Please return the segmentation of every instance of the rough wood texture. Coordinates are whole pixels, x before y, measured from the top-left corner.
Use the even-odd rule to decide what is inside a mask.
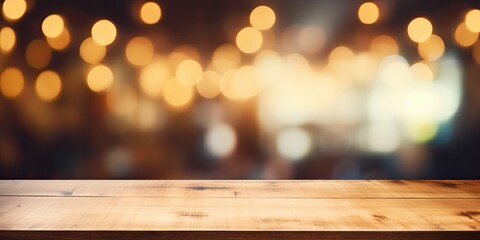
[[[175,180],[4,180],[0,182],[0,239],[196,239],[276,239],[280,238],[305,239],[480,239],[480,181],[316,181],[312,180],[302,181],[281,180],[277,181]]]

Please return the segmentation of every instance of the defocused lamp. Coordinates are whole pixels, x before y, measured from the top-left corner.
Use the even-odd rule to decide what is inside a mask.
[[[91,64],[95,64],[101,62],[104,58],[106,54],[106,47],[102,45],[97,44],[93,39],[93,38],[90,37],[86,39],[81,43],[79,50],[80,57],[86,62]]]
[[[141,70],[140,75],[140,87],[143,92],[149,96],[154,98],[158,98],[162,95],[163,87],[165,83],[171,75],[170,71],[165,60],[161,59],[155,59]]]
[[[62,17],[56,14],[52,14],[45,18],[42,23],[42,30],[45,36],[49,38],[55,38],[59,36],[61,36],[60,35],[64,29],[64,21]]]
[[[116,37],[117,31],[115,26],[111,21],[103,19],[96,22],[92,27],[91,31],[92,37],[95,42],[100,45],[106,46],[110,44],[114,41]]]
[[[260,30],[265,30],[271,28],[274,24],[276,20],[275,12],[269,7],[265,6],[259,6],[252,10],[252,11],[250,15],[250,22],[253,27]]]
[[[51,60],[52,55],[52,51],[50,47],[46,41],[42,39],[36,39],[29,43],[26,49],[26,53],[25,53],[28,64],[32,67],[38,69],[42,69],[46,67],[47,67]]]
[[[125,52],[126,57],[129,62],[134,65],[139,66],[145,65],[149,63],[152,58],[154,54],[154,48],[152,42],[148,39],[144,37],[135,37],[129,41],[126,47]]]
[[[160,6],[156,3],[154,2],[147,2],[142,5],[142,6],[140,10],[140,17],[143,22],[147,24],[153,24],[157,23],[160,19],[162,14]]]
[[[478,32],[473,32],[468,29],[465,23],[460,23],[457,27],[454,33],[454,36],[455,40],[459,46],[463,47],[467,47],[471,46],[477,41],[479,34]]]
[[[2,12],[5,19],[11,21],[15,21],[21,18],[24,14],[26,10],[27,6],[26,1],[24,0],[5,0],[3,3],[2,8]]]
[[[445,48],[444,42],[443,42],[442,38],[437,35],[433,34],[432,34],[430,38],[427,40],[418,44],[418,51],[420,56],[424,59],[428,61],[433,61],[437,60],[444,54]]]
[[[466,14],[465,21],[466,26],[470,31],[475,32],[480,32],[480,10],[478,9],[475,9],[471,10]]]
[[[3,53],[9,53],[14,47],[16,43],[16,37],[15,33],[13,29],[9,27],[4,27],[0,29],[0,51]]]
[[[18,96],[22,91],[24,87],[24,78],[22,72],[16,68],[10,67],[8,68],[7,68],[1,73],[0,78],[0,88],[1,92],[5,97],[10,98],[14,98]]]
[[[40,98],[41,99],[48,102],[53,100],[58,96],[60,92],[62,87],[61,80],[59,76],[56,72],[49,70],[48,70],[41,73],[40,73],[36,80],[35,85],[35,90],[37,94]]]
[[[205,71],[202,75],[200,80],[197,84],[196,87],[198,92],[202,97],[209,98],[213,98],[217,96],[220,92],[220,78],[221,78],[220,74],[214,71]]]
[[[359,8],[358,12],[358,16],[361,22],[365,24],[372,24],[376,22],[378,20],[379,16],[379,9],[375,3],[369,2],[364,2]]]
[[[257,29],[250,27],[246,27],[239,31],[239,32],[236,37],[236,43],[239,50],[245,53],[253,53],[259,50],[263,43],[263,38],[261,33]]]
[[[176,71],[176,75],[175,75],[179,83],[185,86],[193,86],[197,83],[199,82],[203,72],[202,66],[196,61],[191,59],[190,59],[183,61],[177,66]]]
[[[419,43],[423,42],[429,39],[432,34],[433,30],[433,27],[431,23],[428,19],[422,17],[418,17],[418,18],[413,19],[409,24],[407,29],[408,35],[412,41]]]
[[[108,90],[112,87],[114,79],[113,73],[112,73],[111,69],[104,65],[99,65],[94,67],[88,72],[87,79],[87,84],[90,89],[94,92],[104,92]]]
[[[51,47],[56,50],[64,50],[69,44],[71,39],[70,38],[70,34],[67,28],[63,28],[63,30],[61,34],[57,37],[53,38],[46,38],[47,42],[50,46]]]

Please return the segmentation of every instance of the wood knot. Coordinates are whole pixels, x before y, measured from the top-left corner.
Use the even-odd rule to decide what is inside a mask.
[[[208,215],[207,213],[201,212],[178,212],[178,215],[182,217],[200,218],[207,217]]]

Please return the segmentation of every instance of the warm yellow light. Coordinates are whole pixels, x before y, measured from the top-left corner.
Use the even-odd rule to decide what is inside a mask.
[[[0,29],[0,51],[3,53],[8,53],[12,50],[15,45],[16,41],[16,37],[15,33],[13,29],[9,27],[4,27]]]
[[[198,92],[202,97],[209,98],[213,98],[217,96],[220,92],[220,81],[221,75],[214,71],[207,71],[203,73],[203,74],[200,81],[196,86]]]
[[[475,32],[480,32],[480,10],[478,9],[473,9],[468,12],[465,18],[465,22],[466,26],[470,31]]]
[[[437,35],[433,34],[427,41],[422,42],[418,44],[418,51],[420,56],[426,60],[430,61],[434,61],[438,59],[443,55],[445,50],[445,46],[443,41],[442,38]]]
[[[64,29],[64,21],[62,17],[56,14],[52,14],[45,18],[42,23],[42,30],[45,36],[49,38],[55,38],[59,36],[61,36],[60,35]]]
[[[64,28],[62,32],[58,37],[54,38],[47,38],[47,41],[48,43],[53,49],[58,50],[63,50],[69,45],[70,41],[70,34],[67,28]]]
[[[93,26],[91,30],[92,37],[95,42],[100,45],[106,46],[110,44],[114,41],[116,37],[117,31],[115,26],[111,21],[103,19],[96,22]]]
[[[51,101],[55,99],[59,94],[61,90],[62,86],[60,77],[59,76],[56,72],[49,70],[48,70],[41,73],[40,74],[37,78],[35,84],[35,90],[37,94],[42,100],[47,101]]]
[[[114,81],[114,77],[112,72],[111,69],[104,65],[99,65],[94,67],[88,72],[87,79],[87,84],[90,89],[95,92],[104,92],[108,90],[112,87]]]
[[[185,86],[180,83],[175,77],[173,77],[168,80],[165,83],[163,90],[163,95],[164,97],[166,102],[170,105],[174,107],[183,107],[187,105],[193,98],[193,88],[191,87]]]
[[[125,51],[127,59],[131,64],[135,65],[140,66],[148,64],[151,60],[154,54],[154,48],[152,42],[148,39],[144,37],[136,37],[132,39],[128,42],[128,43]]]
[[[253,27],[258,29],[261,30],[265,30],[271,28],[274,24],[276,20],[275,13],[270,7],[266,6],[259,6],[252,10],[252,11],[250,15],[250,22]]]
[[[232,72],[228,71],[222,76],[220,84],[221,92],[228,98],[234,100],[242,101],[253,97],[259,93],[262,87],[262,83],[259,74],[258,70],[253,66],[248,65],[240,68]]]
[[[398,45],[395,39],[387,35],[382,35],[373,39],[370,45],[370,51],[374,52],[376,54],[380,56],[378,57],[384,57],[390,55],[398,54],[399,50]]]
[[[338,59],[353,59],[354,55],[352,51],[347,47],[343,46],[340,46],[332,50],[329,56],[329,61],[332,62]]]
[[[21,18],[24,14],[26,10],[27,5],[25,0],[5,0],[2,6],[2,12],[5,19],[11,21],[15,21]]]
[[[358,82],[363,83],[368,83],[372,81],[376,72],[378,63],[376,58],[371,55],[372,54],[366,53],[362,53],[355,57],[352,63],[351,72],[352,79]]]
[[[156,3],[154,2],[147,2],[142,5],[142,6],[140,10],[140,17],[143,22],[147,24],[153,24],[157,23],[160,19],[162,14],[160,6]]]
[[[144,67],[140,73],[140,77],[139,81],[140,87],[145,94],[151,97],[157,98],[161,96],[163,91],[163,87],[165,83],[171,75],[171,73],[169,69],[166,61],[161,59],[154,59],[151,63]]]
[[[263,38],[261,32],[256,29],[251,27],[248,27],[244,28],[237,34],[236,39],[236,43],[239,50],[245,53],[253,53],[259,50],[263,43]]]
[[[203,72],[202,66],[197,62],[194,60],[189,59],[182,62],[177,66],[176,71],[176,77],[179,83],[185,86],[193,86],[199,81],[201,76]]]
[[[423,42],[429,39],[433,32],[433,27],[431,23],[428,19],[421,17],[420,17],[413,19],[409,24],[407,30],[409,36],[411,40],[418,43]]]
[[[16,68],[11,67],[6,69],[1,73],[0,80],[0,90],[3,95],[4,96],[8,98],[14,98],[18,96],[22,91],[24,87],[24,78],[22,72]]]
[[[364,2],[359,8],[358,12],[358,16],[361,22],[365,24],[372,24],[376,22],[378,20],[379,16],[379,10],[378,6],[374,3],[370,2]]]
[[[82,59],[86,62],[91,64],[95,64],[101,62],[104,58],[106,54],[106,47],[102,45],[97,44],[93,39],[93,38],[89,37],[82,42],[79,49],[79,53]]]
[[[424,63],[420,62],[418,62],[411,66],[410,68],[412,75],[413,78],[417,80],[426,81],[430,82],[433,81],[434,77],[433,71],[432,70],[429,66]]]
[[[46,41],[42,39],[36,39],[29,43],[29,44],[26,49],[26,59],[29,65],[37,69],[42,69],[46,67],[50,62],[52,54],[51,48],[50,47]]]
[[[334,70],[338,72],[340,72],[347,71],[354,58],[354,54],[348,47],[342,46],[340,46],[332,50],[329,56],[329,60],[328,65]]]
[[[454,37],[458,45],[462,47],[467,47],[471,46],[477,41],[479,34],[480,33],[470,31],[467,27],[465,23],[461,23],[456,29],[454,35]]]
[[[239,66],[241,61],[241,56],[238,50],[234,45],[228,44],[223,44],[215,49],[215,50],[212,57],[212,63],[215,69],[222,73],[228,70],[235,68]]]

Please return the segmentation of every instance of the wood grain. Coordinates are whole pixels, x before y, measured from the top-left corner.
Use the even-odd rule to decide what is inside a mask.
[[[0,239],[95,239],[139,239],[274,239],[286,237],[298,239],[480,239],[480,181],[358,181],[308,180],[302,181],[206,180],[4,180],[0,182]]]

